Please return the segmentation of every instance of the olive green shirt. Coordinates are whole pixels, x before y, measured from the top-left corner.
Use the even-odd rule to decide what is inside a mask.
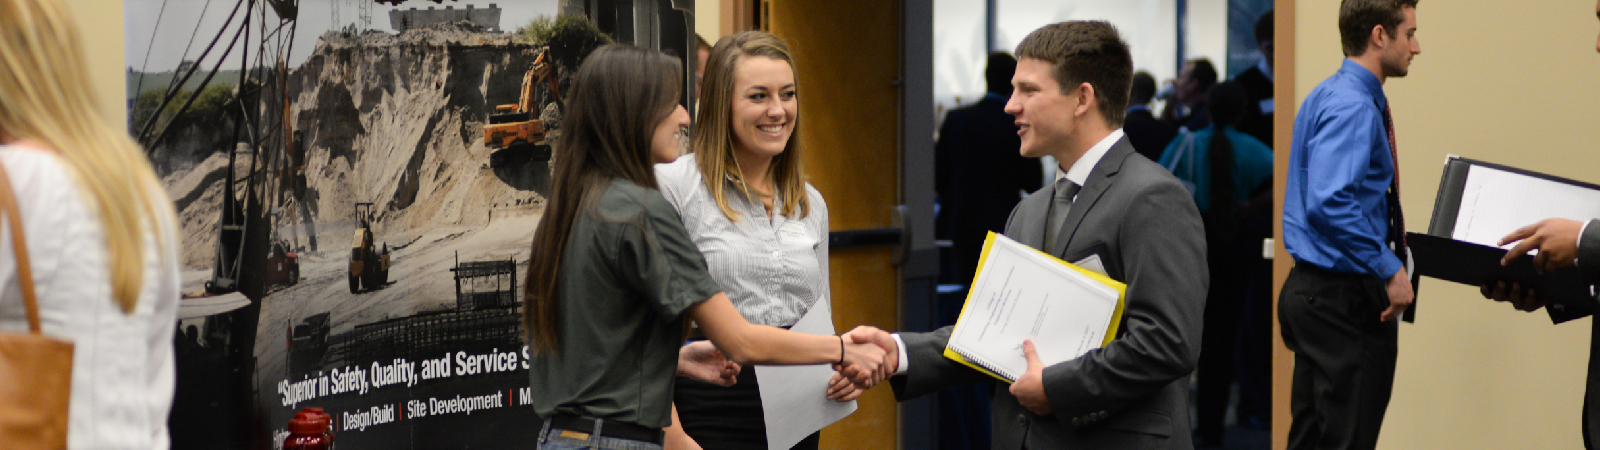
[[[722,291],[708,274],[704,259],[683,226],[676,210],[657,190],[614,178],[599,196],[579,210],[565,248],[558,288],[559,353],[533,355],[529,375],[535,413],[544,418],[556,413],[627,422],[650,427],[670,426],[670,410],[678,351],[684,340],[684,310]]]

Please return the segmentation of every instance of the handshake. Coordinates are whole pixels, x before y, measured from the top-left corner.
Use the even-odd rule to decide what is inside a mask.
[[[891,334],[873,326],[860,326],[840,336],[843,353],[840,363],[832,364],[836,372],[830,380],[827,392],[828,399],[844,402],[858,398],[862,392],[893,375],[899,368],[899,350],[895,340]],[[740,364],[726,357],[709,341],[696,341],[680,348],[677,375],[683,376],[726,387],[734,385],[741,368]]]
[[[875,327],[862,325],[840,336],[847,348],[845,364],[834,364],[835,373],[830,379],[826,395],[828,399],[841,402],[848,402],[856,399],[866,390],[896,373],[900,365],[897,341],[890,333]],[[849,354],[852,348],[861,349],[867,359],[857,364],[850,359]],[[870,356],[881,355],[875,363]]]

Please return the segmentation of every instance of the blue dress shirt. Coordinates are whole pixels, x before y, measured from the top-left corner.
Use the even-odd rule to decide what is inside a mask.
[[[1386,244],[1389,218],[1385,194],[1393,180],[1394,166],[1382,113],[1387,101],[1378,78],[1370,71],[1347,58],[1336,73],[1318,85],[1303,102],[1295,122],[1283,215],[1283,231],[1286,248],[1298,264],[1309,264],[1335,272],[1372,275],[1382,279],[1390,279],[1404,264]]]

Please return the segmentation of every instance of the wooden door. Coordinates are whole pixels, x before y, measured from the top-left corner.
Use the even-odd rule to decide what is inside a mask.
[[[1277,319],[1277,306],[1282,287],[1294,262],[1284,246],[1281,215],[1285,195],[1294,120],[1297,109],[1295,86],[1295,0],[1276,0],[1274,21],[1275,73],[1274,95],[1277,113],[1274,118],[1274,171],[1274,209],[1279,215],[1273,222],[1273,237],[1275,241],[1274,258],[1272,322],[1273,336],[1271,446],[1274,450],[1287,448],[1289,427],[1291,422],[1290,403],[1294,355],[1286,347],[1282,339],[1280,323]]]
[[[814,0],[772,0],[761,5],[765,28],[788,42],[794,55],[799,87],[801,141],[806,171],[815,187],[824,195],[830,211],[830,228],[834,231],[890,227],[899,189],[898,100],[900,3],[879,1],[842,3]],[[898,331],[899,271],[893,264],[892,245],[838,248],[831,251],[830,270],[835,325],[843,332],[863,323]],[[860,399],[858,412],[822,431],[823,448],[897,448],[897,407],[887,385],[872,389]]]

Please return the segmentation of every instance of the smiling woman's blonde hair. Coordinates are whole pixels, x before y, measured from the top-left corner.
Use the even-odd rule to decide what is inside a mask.
[[[732,104],[736,95],[734,69],[739,58],[746,56],[761,56],[785,61],[794,71],[794,63],[787,45],[777,37],[761,31],[747,31],[721,38],[713,48],[707,60],[703,87],[692,137],[690,152],[696,154],[696,163],[714,200],[731,221],[738,221],[737,214],[728,204],[728,179],[740,189],[736,193],[757,202],[735,159]],[[798,218],[810,214],[805,187],[806,180],[801,167],[801,153],[799,143],[799,119],[797,110],[792,133],[783,152],[775,157],[769,167],[769,175],[777,192],[774,205],[782,215],[789,216],[798,211]]]
[[[144,152],[121,128],[102,114],[89,79],[83,48],[74,23],[59,0],[0,0],[0,136],[14,140],[34,140],[53,150],[73,174],[91,211],[97,213],[106,241],[113,298],[125,313],[135,310],[144,274],[144,238],[149,231],[157,237],[157,245],[164,245],[158,223],[176,224],[172,202],[160,185]]]

